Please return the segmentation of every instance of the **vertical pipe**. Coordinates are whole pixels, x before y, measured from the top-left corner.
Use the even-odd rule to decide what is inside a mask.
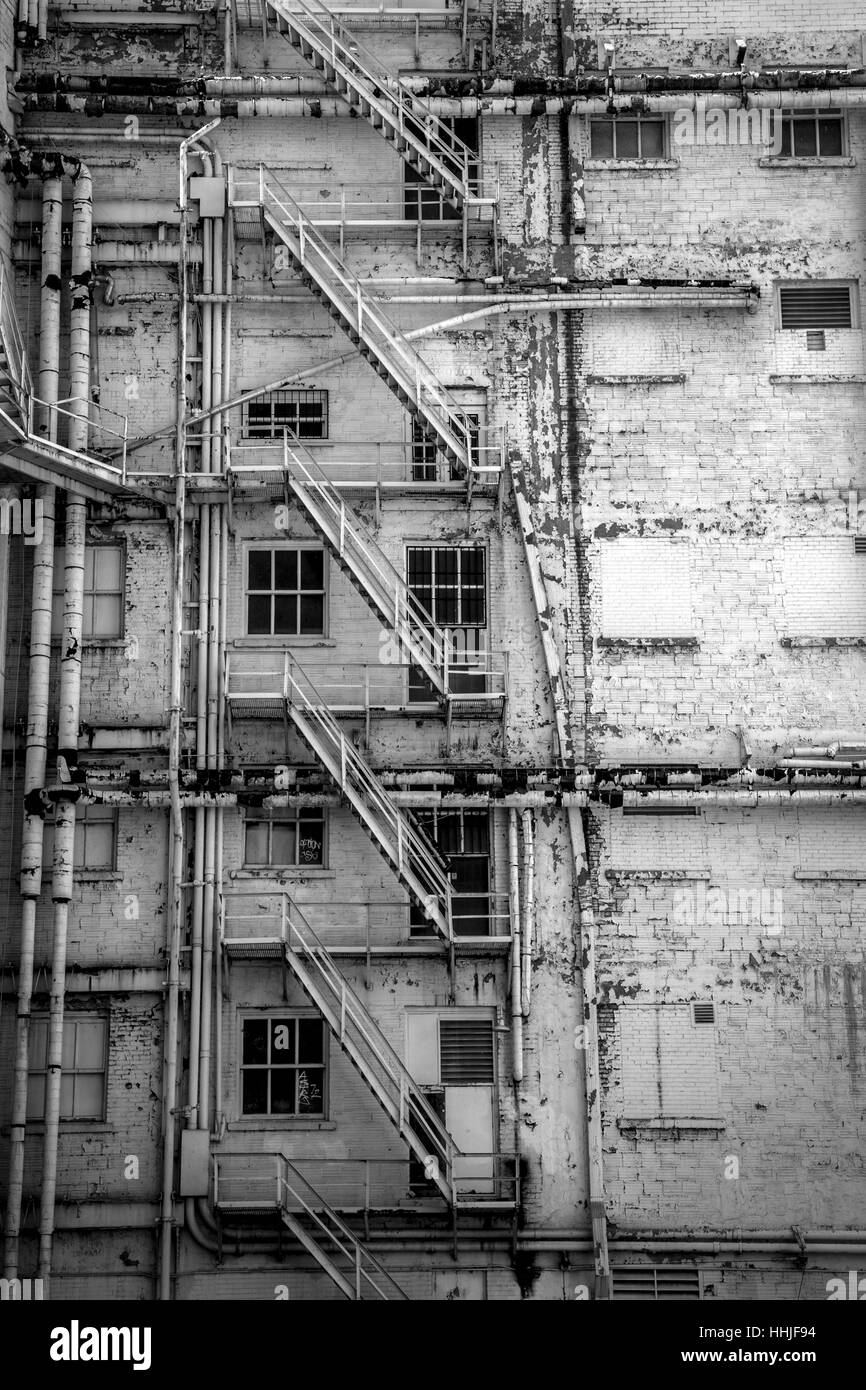
[[[22,907],[14,1069],[10,1129],[9,1169],[5,1226],[4,1277],[18,1277],[29,1061],[29,1035],[34,963],[36,908],[42,885],[43,845],[43,811],[40,794],[45,782],[50,668],[54,547],[55,488],[42,485],[36,492],[42,508],[42,535],[33,555],[29,679],[24,785],[25,811],[22,840],[20,888]],[[61,179],[51,178],[43,185],[42,283],[40,309],[40,396],[50,404],[58,397],[62,189]],[[38,422],[39,432],[49,439],[56,438],[57,415],[48,408]]]
[[[5,712],[6,657],[8,612],[9,577],[11,553],[11,522],[0,528],[0,785],[3,779],[2,769],[3,735]],[[21,489],[15,486],[5,484],[0,487],[0,503],[7,518],[11,517],[16,505],[21,507]]]
[[[509,850],[510,906],[512,933],[511,964],[511,1011],[512,1019],[513,1079],[516,1084],[523,1080],[523,1020],[521,1008],[521,940],[517,813],[512,807],[509,811],[508,838]]]
[[[72,895],[76,809],[74,799],[59,803],[55,818],[53,881],[54,923],[49,1019],[38,1273],[47,1290],[51,1271],[58,1156],[69,903]],[[69,394],[72,399],[68,438],[70,449],[86,454],[89,442],[91,331],[92,178],[82,163],[73,178],[73,226],[72,230]],[[68,493],[64,558],[64,615],[61,645],[58,720],[58,754],[72,771],[77,767],[80,709],[83,626],[86,502],[82,495]]]
[[[534,928],[535,902],[535,866],[534,819],[533,812],[529,809],[523,809],[522,816],[524,859],[524,899],[523,904],[524,916],[522,940],[521,993],[521,1010],[524,1017],[528,1019],[530,1012],[531,992],[532,951]]]
[[[47,39],[48,0],[38,0],[37,13],[37,37],[41,42]]]

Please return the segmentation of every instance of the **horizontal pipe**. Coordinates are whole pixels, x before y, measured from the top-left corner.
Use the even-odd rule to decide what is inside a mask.
[[[129,197],[95,199],[93,206],[93,225],[108,224],[119,226],[166,225],[180,225],[180,214],[176,200],[166,199],[139,199]],[[41,201],[24,198],[17,201],[15,216],[16,222],[37,222],[41,220]],[[72,204],[64,208],[63,223],[72,222]],[[193,211],[192,221],[198,220]]]
[[[164,265],[177,263],[179,259],[179,242],[140,242],[104,241],[94,243],[94,262],[102,266],[110,264]],[[16,264],[39,262],[39,251],[25,242],[16,241],[12,249]],[[200,264],[202,260],[202,247],[191,242],[187,249],[187,261],[192,264]]]

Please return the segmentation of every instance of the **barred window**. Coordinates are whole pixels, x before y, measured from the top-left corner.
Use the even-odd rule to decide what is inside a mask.
[[[485,550],[481,547],[428,547],[410,546],[407,550],[407,567],[408,587],[436,624],[444,626],[486,626]]]
[[[286,430],[302,439],[324,439],[328,437],[328,391],[310,389],[275,391],[246,402],[243,408],[243,435],[248,438],[280,438]]]

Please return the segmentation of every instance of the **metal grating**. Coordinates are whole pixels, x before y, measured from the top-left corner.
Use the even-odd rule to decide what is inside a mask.
[[[491,1020],[440,1019],[440,1077],[442,1085],[494,1084],[493,1024]]]
[[[695,1025],[714,1025],[715,1021],[714,1003],[693,1003],[693,1021]]]
[[[645,1301],[697,1301],[701,1300],[700,1271],[692,1267],[662,1267],[630,1266],[612,1270],[612,1298],[620,1300]]]
[[[780,286],[781,325],[784,330],[837,328],[847,329],[852,327],[852,299],[850,286],[812,282],[794,286]]]

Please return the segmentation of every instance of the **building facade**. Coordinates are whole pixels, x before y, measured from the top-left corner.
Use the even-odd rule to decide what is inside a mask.
[[[2,5],[0,376],[1,745],[0,1134],[5,1279],[40,1279],[51,1299],[819,1299],[844,1296],[866,1259],[863,1164],[866,977],[864,950],[864,343],[866,96],[862,15],[856,5],[631,3],[620,7],[483,0],[382,7],[315,0],[118,0],[101,8],[23,0]]]

